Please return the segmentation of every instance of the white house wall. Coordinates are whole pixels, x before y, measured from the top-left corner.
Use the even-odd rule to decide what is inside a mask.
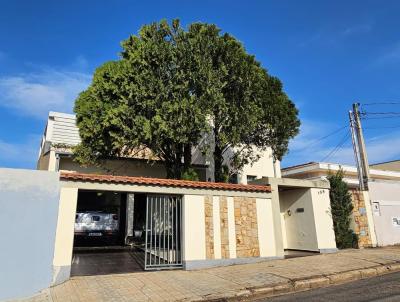
[[[310,191],[312,202],[315,225],[317,240],[318,244],[318,248],[320,252],[330,252],[336,250],[336,244],[332,218],[330,202],[329,193],[329,189],[311,188]]]
[[[56,236],[56,231],[60,190],[59,173],[43,171],[16,169],[8,169],[0,168],[0,234],[2,242],[0,250],[0,301],[17,299],[34,295],[47,288],[51,285],[53,270],[53,259]]]
[[[400,244],[400,182],[377,182],[369,182],[369,192],[372,205],[372,214],[374,219],[377,242],[379,246],[391,245],[396,244]]]

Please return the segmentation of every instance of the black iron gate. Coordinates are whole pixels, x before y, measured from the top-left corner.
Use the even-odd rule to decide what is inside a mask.
[[[178,268],[182,267],[181,237],[182,197],[175,195],[147,195],[146,216],[145,256],[145,270]]]

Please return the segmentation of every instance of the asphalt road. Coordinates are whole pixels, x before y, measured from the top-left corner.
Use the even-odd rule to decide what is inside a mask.
[[[390,274],[339,285],[292,294],[258,300],[258,302],[284,302],[305,301],[309,302],[332,301],[348,302],[373,301],[400,301],[400,273],[393,273]]]

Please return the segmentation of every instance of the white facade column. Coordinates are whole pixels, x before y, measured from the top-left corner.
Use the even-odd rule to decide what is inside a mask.
[[[231,259],[237,257],[236,252],[236,238],[235,223],[234,206],[234,202],[233,197],[227,197],[228,220],[228,226],[229,246],[229,255]]]
[[[134,235],[133,233],[134,213],[134,203],[135,195],[132,193],[128,193],[126,203],[127,203],[126,208],[126,225],[125,240],[125,244],[128,244],[128,237],[130,237]]]
[[[220,208],[220,200],[219,196],[213,196],[213,221],[214,241],[214,255],[215,259],[220,259],[222,258],[221,247],[221,239]]]
[[[74,235],[74,227],[77,203],[78,195],[78,188],[61,188],[56,234],[54,255],[53,262],[53,279],[52,284],[54,285],[59,284],[69,279],[71,267],[73,249]]]
[[[282,258],[284,257],[284,242],[282,228],[282,219],[283,219],[280,212],[280,198],[278,189],[278,185],[274,184],[271,184],[271,192],[272,196],[271,201],[271,207],[272,219],[275,241],[276,256]]]
[[[49,156],[48,167],[48,171],[56,171],[57,169],[57,161],[56,154],[54,150],[50,150],[52,151],[49,151]]]
[[[282,257],[282,250],[278,250],[279,243],[281,240],[281,238],[277,238],[274,223],[274,215],[272,207],[272,199],[256,199],[257,216],[258,234],[260,254],[260,257]]]
[[[370,235],[371,241],[372,246],[375,247],[378,245],[377,240],[377,236],[375,230],[375,223],[373,218],[371,201],[369,191],[362,191],[366,212],[368,223],[368,230]]]
[[[315,227],[317,241],[317,245],[320,252],[333,252],[337,250],[332,218],[330,201],[328,189],[314,188],[310,188],[311,198]]]
[[[183,202],[182,220],[183,242],[182,246],[183,250],[183,262],[202,260],[206,260],[206,250],[205,227],[205,217],[204,200],[204,196],[198,195],[184,195]]]

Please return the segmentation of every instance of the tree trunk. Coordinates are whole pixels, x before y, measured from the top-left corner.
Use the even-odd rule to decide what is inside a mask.
[[[166,159],[164,159],[164,164],[166,169],[167,177],[167,178],[174,179],[181,179],[183,171],[182,159],[183,155],[183,146],[181,145],[174,150],[176,151],[172,153],[170,158]]]
[[[214,161],[214,174],[215,182],[223,182],[225,181],[223,173],[223,159],[222,150],[216,143],[215,148],[213,153]]]
[[[188,170],[191,166],[192,162],[192,146],[189,142],[189,144],[185,144],[184,149],[184,171]]]

